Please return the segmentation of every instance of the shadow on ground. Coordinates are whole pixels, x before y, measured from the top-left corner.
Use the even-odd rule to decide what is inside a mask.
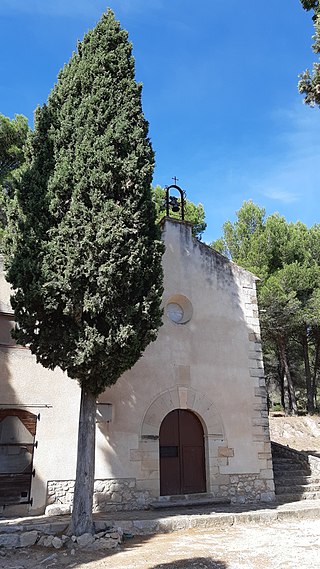
[[[199,557],[197,558],[187,559],[183,559],[163,564],[158,564],[155,566],[150,567],[150,569],[227,569],[227,565],[223,561],[217,560],[210,558]]]

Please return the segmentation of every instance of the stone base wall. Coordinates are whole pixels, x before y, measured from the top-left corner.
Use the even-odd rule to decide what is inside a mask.
[[[151,499],[150,494],[148,490],[138,490],[135,478],[128,478],[124,479],[115,479],[95,480],[94,491],[93,512],[127,511],[141,509],[139,510],[147,509]],[[71,505],[73,501],[75,480],[64,480],[62,481],[49,481],[47,488],[47,505],[57,504],[58,505]]]
[[[273,478],[269,479],[261,478],[259,474],[225,474],[221,475],[217,474],[214,480],[214,484],[212,484],[210,490],[214,497],[230,499],[231,503],[242,504],[246,504],[262,502],[266,503],[275,501],[275,490]]]
[[[269,502],[273,502],[275,498],[274,484],[273,480],[260,480],[256,475],[250,474],[230,475],[230,485],[227,487],[221,487],[220,495],[225,496],[230,498],[232,503],[245,504],[243,503]]]
[[[147,509],[150,503],[155,498],[146,490],[137,490],[136,484],[136,480],[132,478],[126,479],[117,479],[95,480],[94,494],[93,511],[98,512],[126,511]],[[221,482],[211,489],[213,495],[220,498],[230,499],[232,503],[242,504],[246,503],[267,502],[271,502],[275,500],[274,485],[273,480],[261,480],[254,474],[241,474],[237,475],[223,475],[223,480],[217,475],[217,481]],[[74,488],[75,481],[70,480],[64,481],[49,481],[47,493],[47,505],[56,505],[71,506],[73,502]]]

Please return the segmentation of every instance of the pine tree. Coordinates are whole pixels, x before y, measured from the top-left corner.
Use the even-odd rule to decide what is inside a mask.
[[[2,246],[3,236],[7,223],[7,215],[6,211],[9,206],[10,209],[10,201],[14,195],[18,183],[24,170],[25,163],[24,146],[26,142],[29,131],[27,118],[22,115],[17,115],[11,120],[0,113],[0,251],[2,251]]]
[[[318,61],[313,64],[313,73],[307,70],[301,74],[298,88],[300,93],[304,94],[304,102],[313,107],[316,105],[320,106],[320,62]],[[318,0],[301,0],[303,8],[308,11],[313,9],[314,13],[312,18],[314,23],[315,31],[315,35],[313,36],[314,42],[312,48],[315,54],[320,54],[320,6]]]
[[[108,386],[114,384],[122,373],[134,365],[149,342],[155,340],[161,321],[162,270],[161,265],[162,246],[155,222],[155,213],[150,191],[155,157],[148,137],[148,125],[141,110],[141,85],[135,82],[132,48],[127,35],[109,10],[78,46],[78,50],[60,73],[47,105],[40,110],[33,137],[28,170],[18,195],[20,217],[18,237],[13,244],[8,276],[15,290],[13,302],[19,328],[15,332],[18,342],[27,344],[43,365],[52,369],[58,366],[79,382],[81,391],[76,482],[73,512],[70,531],[78,535],[92,530],[92,505],[93,495],[96,397]]]

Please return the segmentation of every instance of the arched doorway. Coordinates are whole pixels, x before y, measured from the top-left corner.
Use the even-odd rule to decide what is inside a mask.
[[[33,473],[33,456],[35,444],[34,441],[36,432],[37,416],[25,410],[17,409],[0,409],[0,506],[13,504],[32,503],[30,497],[31,485],[31,481]]]
[[[164,419],[161,425],[159,437],[160,441],[160,495],[172,495],[198,493],[206,492],[205,469],[204,434],[201,423],[197,416],[193,413],[187,410],[181,409],[176,409],[168,414]]]

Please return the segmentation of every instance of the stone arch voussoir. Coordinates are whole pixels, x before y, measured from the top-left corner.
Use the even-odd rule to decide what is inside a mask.
[[[149,406],[142,421],[141,430],[141,439],[158,437],[161,424],[166,415],[170,412],[176,409],[187,409],[197,414],[203,425],[204,431],[207,436],[219,439],[224,439],[224,430],[222,420],[214,404],[207,395],[191,388],[183,386],[176,386],[159,394],[152,402]]]

